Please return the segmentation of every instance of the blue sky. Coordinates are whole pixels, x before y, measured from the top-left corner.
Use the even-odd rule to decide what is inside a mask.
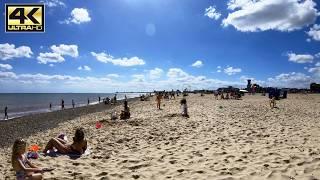
[[[46,8],[46,33],[4,33],[4,23],[0,23],[0,58],[0,92],[109,92],[130,90],[179,89],[185,88],[198,89],[206,88],[213,89],[223,86],[233,85],[239,87],[244,87],[248,78],[264,86],[287,87],[296,87],[301,88],[308,87],[311,82],[320,82],[320,35],[319,6],[315,0],[262,0],[257,2],[249,0],[183,0],[110,0],[106,1],[98,0],[87,1],[45,0]],[[16,3],[20,1],[1,1],[0,11],[4,14],[4,3]],[[23,1],[31,4],[39,1]]]

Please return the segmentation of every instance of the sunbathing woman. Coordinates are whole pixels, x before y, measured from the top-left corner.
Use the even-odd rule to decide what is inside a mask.
[[[19,180],[23,180],[27,179],[34,180],[38,180],[42,179],[42,174],[40,173],[44,172],[45,169],[39,168],[31,163],[27,158],[25,154],[26,150],[26,142],[22,139],[17,139],[14,143],[12,153],[12,166],[13,168],[16,172],[16,179]]]
[[[65,140],[58,137],[59,138],[52,138],[48,143],[43,151],[43,153],[47,153],[48,150],[53,150],[51,149],[55,148],[57,149],[59,153],[66,154],[70,153],[74,154],[78,154],[80,155],[84,153],[86,151],[87,147],[87,142],[84,136],[85,136],[83,128],[80,128],[76,129],[75,135],[73,138],[73,143],[71,144],[67,144],[67,142]]]

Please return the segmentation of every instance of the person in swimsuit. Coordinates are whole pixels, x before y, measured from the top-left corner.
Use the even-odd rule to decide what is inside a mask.
[[[161,107],[161,104],[162,94],[160,93],[158,93],[156,97],[157,105],[157,107],[160,111]]]
[[[53,150],[51,149],[56,148],[57,149],[59,153],[65,154],[69,154],[69,153],[82,155],[86,150],[87,148],[87,142],[85,138],[84,128],[79,128],[75,130],[75,135],[73,138],[73,143],[71,144],[67,144],[67,141],[59,137],[50,139],[50,140],[43,151],[45,154],[49,151],[47,150]]]
[[[17,139],[14,143],[12,153],[12,161],[11,159],[13,169],[16,173],[16,179],[19,180],[41,180],[42,178],[42,174],[45,170],[47,168],[40,168],[31,163],[27,158],[25,154],[26,150],[26,146],[27,146],[26,142],[22,139]]]

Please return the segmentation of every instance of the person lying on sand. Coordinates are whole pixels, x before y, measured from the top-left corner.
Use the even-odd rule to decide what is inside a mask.
[[[16,173],[16,179],[19,180],[41,180],[42,178],[42,173],[46,171],[50,171],[54,169],[42,168],[40,168],[31,163],[27,158],[25,154],[26,152],[27,143],[22,139],[17,139],[14,143],[12,150],[12,166],[14,170]]]
[[[184,98],[180,101],[182,113],[183,118],[184,117],[185,117],[189,118],[188,111],[187,102],[185,98]]]
[[[73,138],[73,143],[71,144],[67,144],[67,142],[63,139],[59,137],[50,139],[50,140],[43,151],[45,154],[49,151],[47,150],[53,150],[51,149],[55,148],[57,149],[59,153],[66,154],[70,153],[75,154],[82,154],[86,151],[87,147],[87,142],[85,138],[85,134],[83,128],[79,128],[75,130],[75,135]]]

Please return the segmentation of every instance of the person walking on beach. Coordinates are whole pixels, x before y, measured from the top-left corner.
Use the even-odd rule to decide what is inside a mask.
[[[88,97],[87,104],[88,106],[90,103],[90,101]]]
[[[52,103],[50,102],[49,107],[50,111],[52,108]]]
[[[186,99],[184,98],[180,101],[181,107],[181,112],[183,113],[181,113],[183,117],[185,117],[189,118],[188,110],[187,103]]]
[[[98,98],[99,100],[99,104],[101,100],[101,99],[100,95]]]
[[[64,110],[64,100],[62,98],[61,103],[61,109]]]
[[[160,93],[158,93],[156,97],[157,105],[157,107],[160,111],[161,107],[161,104],[162,94]]]
[[[6,119],[10,119],[8,117],[8,107],[6,106],[4,110],[4,115],[5,113],[4,120]]]
[[[75,103],[73,99],[72,100],[72,107],[75,108]]]

